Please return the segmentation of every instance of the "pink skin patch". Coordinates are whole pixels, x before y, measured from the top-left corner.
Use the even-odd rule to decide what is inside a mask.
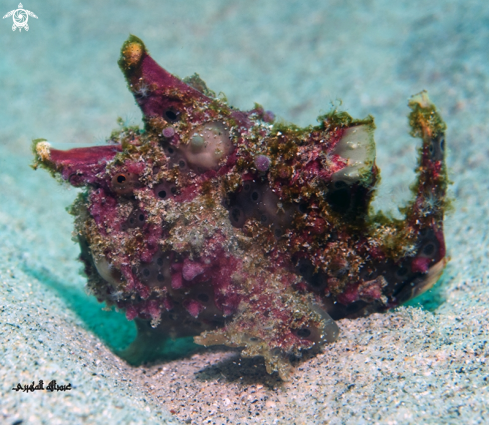
[[[354,285],[349,285],[344,291],[344,292],[338,295],[337,298],[338,302],[339,302],[344,305],[348,305],[360,299],[358,289],[359,284],[352,284]]]
[[[369,302],[380,299],[382,295],[382,280],[378,279],[361,283],[358,289],[359,297],[363,300]]]
[[[258,170],[262,172],[263,172],[267,171],[270,165],[270,160],[267,156],[263,155],[260,155],[256,157],[254,162],[257,169]]]
[[[182,283],[182,274],[177,272],[178,273],[173,273],[171,277],[171,287],[176,290],[182,288],[183,284]]]
[[[120,145],[111,145],[107,146],[98,146],[83,148],[75,148],[65,151],[54,149],[50,149],[50,159],[58,166],[62,168],[70,164],[85,165],[95,164],[100,161],[103,160],[107,161],[112,159],[116,153],[122,150]]]
[[[185,259],[182,271],[183,278],[187,281],[191,281],[196,277],[203,273],[204,272],[204,268],[200,263],[189,261],[191,260]]]
[[[430,258],[422,257],[417,257],[412,261],[411,266],[413,272],[416,273],[420,272],[421,273],[427,273],[428,271],[431,260]]]
[[[273,112],[269,111],[265,111],[263,115],[263,119],[265,122],[272,123],[275,119],[275,114]]]
[[[173,305],[172,301],[167,297],[165,297],[163,301],[163,304],[166,310],[168,311],[172,310],[174,306]]]
[[[92,184],[98,181],[97,174],[105,170],[107,162],[113,159],[117,153],[122,150],[120,145],[112,145],[110,146],[97,146],[86,148],[76,148],[65,151],[54,149],[50,149],[50,160],[53,162],[56,169],[61,172],[63,179],[69,181],[73,186],[77,187],[86,184]]]
[[[166,138],[170,138],[174,136],[175,132],[174,128],[170,126],[164,129],[163,128],[162,135]]]
[[[197,318],[199,315],[205,308],[202,304],[195,300],[185,300],[183,304],[184,308],[188,311],[189,314],[195,318]]]
[[[131,321],[135,319],[138,315],[138,313],[135,307],[129,305],[126,309],[126,318]]]
[[[113,226],[117,221],[117,200],[109,195],[101,188],[91,193],[90,200],[92,204],[90,208],[90,213],[95,221],[99,227],[101,233],[106,234],[105,223],[110,222]]]
[[[172,75],[162,68],[145,52],[142,56],[137,72],[131,76],[130,83],[136,87],[139,83],[141,79],[145,81],[146,85],[152,87],[156,88],[149,92],[147,96],[141,99],[138,103],[145,116],[159,116],[166,117],[166,111],[181,110],[182,106],[182,102],[174,99],[178,96],[169,97],[166,93],[177,93],[180,98],[185,99],[186,103],[192,102],[210,103],[210,99]]]
[[[157,301],[156,300],[152,300],[148,302],[146,309],[147,313],[154,319],[159,318],[161,314],[161,309],[159,306]]]

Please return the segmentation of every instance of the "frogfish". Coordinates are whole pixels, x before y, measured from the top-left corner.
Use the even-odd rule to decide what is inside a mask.
[[[374,118],[355,119],[336,109],[318,117],[318,125],[303,128],[275,119],[275,115],[257,104],[247,112],[231,107],[223,95],[216,96],[197,74],[181,80],[156,64],[141,40],[132,35],[122,46],[119,65],[143,117],[143,127],[126,125],[122,120],[105,145],[59,150],[43,139],[33,140],[34,168],[43,167],[58,179],[82,190],[70,208],[89,292],[106,305],[124,311],[128,320],[136,320],[138,336],[125,352],[133,362],[143,361],[152,351],[170,338],[193,336],[197,345],[239,347],[243,356],[263,356],[268,373],[276,371],[285,379],[292,372],[290,358],[340,338],[337,320],[389,310],[428,290],[440,277],[447,261],[443,227],[448,179],[445,161],[445,124],[425,91],[409,99],[411,136],[421,140],[412,199],[401,208],[402,220],[370,208],[381,173],[375,163]]]

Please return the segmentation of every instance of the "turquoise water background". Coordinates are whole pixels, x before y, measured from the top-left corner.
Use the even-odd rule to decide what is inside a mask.
[[[250,0],[242,1],[24,1],[24,8],[35,13],[39,19],[29,17],[29,31],[12,31],[12,17],[0,20],[0,266],[3,309],[0,324],[24,320],[18,329],[2,325],[3,372],[6,406],[1,414],[11,424],[24,410],[34,419],[51,410],[59,412],[50,418],[56,423],[72,408],[37,401],[32,397],[20,400],[8,387],[44,364],[34,366],[30,343],[17,341],[16,332],[35,339],[47,320],[59,333],[53,340],[50,362],[65,370],[76,367],[54,353],[74,322],[113,351],[123,348],[134,336],[136,329],[119,314],[101,310],[101,306],[84,292],[84,278],[79,274],[78,247],[71,241],[72,221],[65,209],[73,200],[77,191],[55,182],[45,171],[32,171],[31,139],[42,137],[61,147],[101,144],[116,125],[117,117],[139,124],[141,116],[117,66],[120,46],[130,33],[143,39],[154,59],[171,72],[182,77],[198,72],[212,90],[226,93],[229,103],[241,109],[250,109],[256,101],[282,119],[302,125],[314,124],[317,116],[338,104],[354,117],[375,116],[378,166],[382,169],[382,184],[374,206],[396,212],[396,206],[409,199],[417,142],[408,135],[406,99],[426,88],[448,124],[449,168],[454,209],[446,219],[447,246],[451,261],[440,284],[422,298],[411,302],[444,317],[460,316],[471,338],[487,338],[487,250],[489,214],[487,163],[489,156],[489,105],[489,4],[481,1],[389,1],[385,0],[309,1]],[[163,420],[166,414],[147,413],[135,402],[116,413],[121,422]],[[483,422],[485,391],[483,383],[463,400],[474,402],[467,418],[474,423]],[[188,340],[171,347],[166,355],[172,358],[192,347]],[[0,1],[1,16],[17,7],[17,1]],[[72,402],[81,409],[94,401],[78,394]],[[15,360],[15,356],[25,351],[26,361]],[[473,373],[482,376],[488,371],[482,367]],[[41,320],[46,308],[54,314]],[[483,330],[475,337],[474,326]]]

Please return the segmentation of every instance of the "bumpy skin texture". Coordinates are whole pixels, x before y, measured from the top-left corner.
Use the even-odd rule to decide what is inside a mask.
[[[446,264],[443,224],[447,178],[445,162],[445,125],[424,91],[410,100],[412,135],[422,139],[413,201],[402,209],[406,219],[400,221],[368,210],[380,173],[375,164],[374,123],[370,116],[362,120],[352,119],[347,113],[334,111],[318,118],[319,126],[303,128],[274,122],[274,116],[258,105],[249,112],[235,110],[209,90],[197,74],[182,81],[162,69],[148,54],[143,42],[132,35],[123,45],[119,64],[143,113],[145,128],[123,127],[108,138],[108,145],[59,151],[43,140],[34,141],[35,167],[42,166],[74,186],[85,188],[71,209],[90,291],[102,302],[125,311],[129,320],[137,319],[139,336],[125,353],[136,362],[145,358],[154,346],[171,337],[194,335],[197,344],[242,347],[244,356],[264,355],[268,372],[277,371],[285,378],[290,371],[289,356],[336,339],[339,333],[335,320],[393,308],[433,286]]]

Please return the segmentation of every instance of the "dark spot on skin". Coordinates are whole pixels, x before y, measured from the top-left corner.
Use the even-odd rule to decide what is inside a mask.
[[[347,275],[348,273],[348,269],[346,268],[340,270],[335,273],[333,273],[333,275],[340,279]]]
[[[299,204],[299,211],[304,214],[308,212],[308,205],[304,203],[300,203],[302,204]]]
[[[203,293],[197,296],[198,300],[202,301],[203,302],[208,302],[209,300],[209,296],[207,294]]]
[[[137,174],[128,172],[123,172],[114,175],[111,182],[111,189],[119,195],[127,195],[131,194],[135,188],[140,186]]]
[[[235,222],[237,222],[239,221],[242,214],[241,210],[237,208],[234,208],[232,211],[231,216]]]
[[[398,277],[403,277],[408,273],[408,269],[404,266],[400,266],[396,273]]]
[[[315,273],[308,279],[308,283],[313,287],[315,288],[319,288],[324,284],[324,280],[319,273]]]
[[[346,188],[347,186],[347,184],[343,181],[339,180],[334,183],[334,187],[335,189],[339,189]]]
[[[364,267],[366,268],[362,268],[360,272],[360,279],[368,281],[369,280],[373,280],[377,275],[377,271],[374,269],[370,267]]]
[[[184,160],[180,160],[178,164],[179,168],[182,169],[186,168],[186,162]]]
[[[351,196],[350,189],[345,182],[341,181],[337,181],[333,184],[333,188],[327,193],[326,198],[327,201],[331,206],[334,211],[342,213],[346,212],[350,209],[351,203]]]
[[[175,153],[175,149],[172,147],[168,147],[168,148],[167,150],[170,155],[173,155]]]
[[[259,339],[255,337],[251,337],[249,338],[250,342],[255,342],[259,341]]]
[[[280,238],[282,235],[282,230],[277,228],[277,229],[274,230],[274,234],[276,238]]]
[[[150,273],[149,269],[145,269],[147,268],[143,269],[143,274],[145,277],[149,277]]]
[[[77,181],[80,176],[83,176],[83,174],[79,172],[75,173],[73,173],[69,176],[69,180],[70,184],[75,185],[77,184]]]
[[[311,335],[311,331],[310,330],[306,328],[302,328],[302,329],[297,330],[297,336],[299,336],[301,338],[307,338]]]
[[[328,238],[329,243],[330,242],[334,242],[338,240],[338,235],[336,231],[332,231]]]
[[[178,121],[179,117],[180,114],[177,112],[173,110],[169,109],[170,110],[165,111],[165,116],[170,122],[174,122]]]
[[[244,212],[240,209],[241,208],[235,207],[231,209],[229,214],[230,218],[231,224],[236,227],[241,227],[244,225],[246,218]]]
[[[146,219],[146,217],[144,213],[139,210],[136,210],[131,213],[132,214],[128,217],[126,225],[130,228],[140,227],[144,226]],[[148,248],[150,248],[149,244],[148,243]]]
[[[178,191],[177,190],[173,183],[166,181],[164,181],[154,187],[154,192],[156,197],[163,200],[167,199],[170,195],[170,194],[174,194]]]
[[[326,277],[323,273],[319,273],[315,271],[315,267],[308,261],[302,260],[297,268],[300,275],[304,278],[307,283],[313,290],[317,291],[322,289],[326,284]]]
[[[366,279],[371,280],[374,278],[375,274],[374,272],[370,272],[366,275]]]
[[[160,266],[162,266],[164,262],[164,259],[161,257],[159,257],[156,262],[158,262],[156,263]]]
[[[268,218],[264,213],[262,216],[261,214],[260,221],[262,224],[266,224],[268,222]]]
[[[422,251],[424,255],[430,256],[434,254],[435,250],[435,246],[433,243],[429,243],[424,246]]]
[[[256,202],[257,200],[258,202],[259,197],[259,193],[257,191],[253,191],[255,192],[252,192],[251,197],[252,200]]]
[[[349,209],[350,205],[350,192],[346,189],[340,189],[342,190],[337,190],[328,196],[328,202],[332,205],[334,209],[340,212],[343,212]]]
[[[444,134],[442,133],[440,134],[439,134],[435,137],[431,139],[431,143],[428,147],[428,151],[431,159],[435,161],[439,161],[443,160],[444,156],[445,144]]]
[[[157,280],[160,282],[162,282],[166,279],[165,278],[163,274],[159,273],[157,276]]]
[[[224,326],[224,321],[222,320],[214,320],[210,321],[210,324],[215,327],[218,328]]]
[[[251,187],[252,186],[248,183],[245,183],[243,187],[244,192],[245,191],[249,191]]]

